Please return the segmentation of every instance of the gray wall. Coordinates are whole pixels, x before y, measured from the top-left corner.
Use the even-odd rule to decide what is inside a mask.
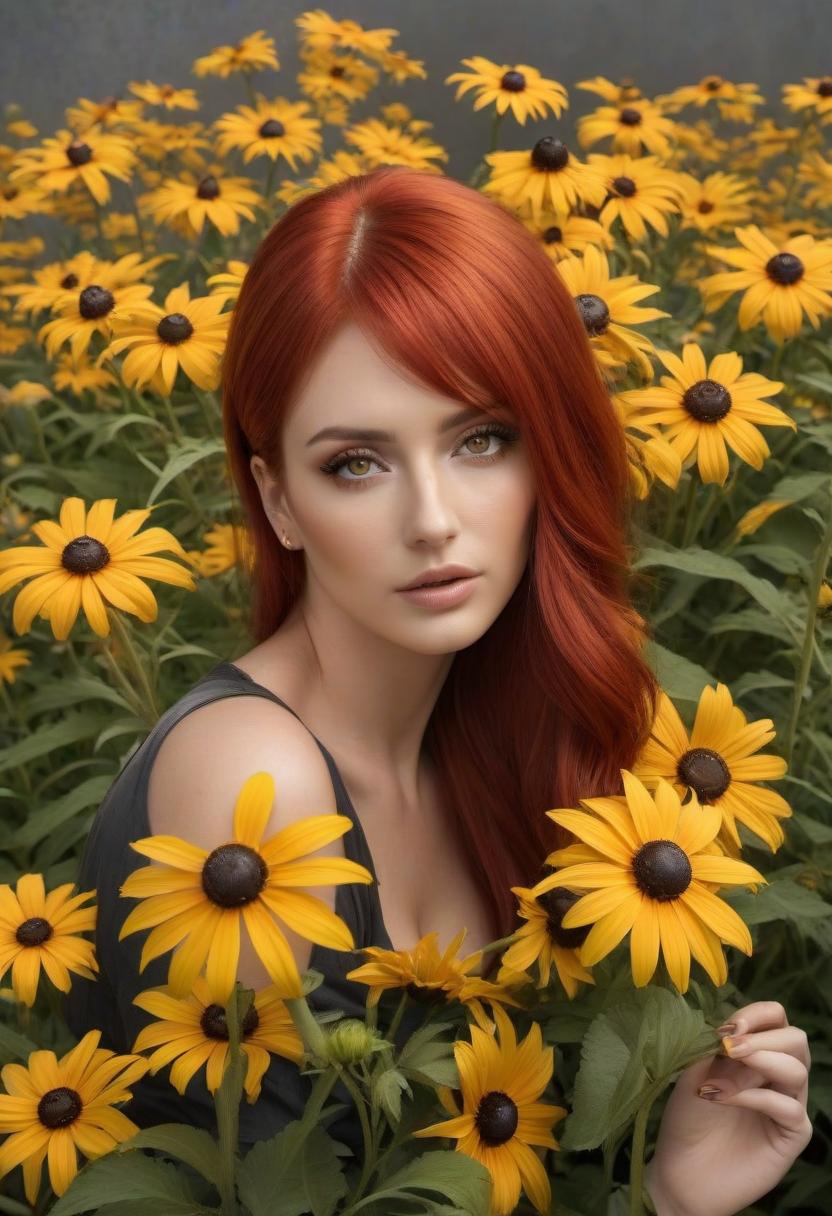
[[[528,63],[567,86],[571,102],[560,123],[527,121],[525,130],[505,120],[502,147],[526,147],[546,131],[570,138],[574,119],[600,103],[596,95],[573,89],[574,81],[596,75],[633,75],[648,95],[696,81],[708,72],[758,84],[771,105],[766,111],[780,116],[780,84],[832,71],[832,0],[515,0],[303,0],[290,4],[285,0],[0,0],[0,102],[18,101],[45,137],[64,125],[63,108],[81,96],[97,98],[121,91],[131,79],[195,86],[204,104],[194,116],[208,120],[246,99],[241,80],[196,79],[188,70],[195,57],[262,27],[275,38],[282,71],[263,73],[258,86],[269,94],[298,99],[295,15],[321,6],[336,19],[350,18],[367,27],[394,27],[401,32],[393,45],[425,63],[429,78],[387,88],[383,100],[404,100],[418,117],[433,121],[436,138],[451,153],[446,172],[467,177],[489,143],[489,110],[473,113],[470,93],[454,103],[455,88],[442,83],[464,57],[479,54],[497,62]],[[378,92],[354,112],[358,118],[377,110]],[[338,131],[327,127],[325,151],[338,147]],[[189,118],[188,111],[172,111],[176,120]]]

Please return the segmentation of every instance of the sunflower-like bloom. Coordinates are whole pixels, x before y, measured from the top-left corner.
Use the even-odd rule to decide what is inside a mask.
[[[682,86],[668,94],[659,95],[654,99],[667,112],[676,112],[689,104],[701,108],[711,103],[720,104],[721,112],[724,105],[735,105],[743,107],[758,106],[765,103],[765,98],[760,94],[756,85],[750,82],[737,84],[716,75],[706,75],[696,85]]]
[[[706,685],[701,694],[690,737],[671,699],[662,690],[650,737],[633,767],[633,772],[651,790],[661,777],[672,784],[679,795],[691,789],[701,804],[716,807],[721,815],[720,843],[730,852],[738,852],[741,844],[736,822],[741,823],[764,841],[773,852],[783,843],[784,835],[779,820],[792,816],[792,807],[778,794],[755,783],[780,778],[787,772],[787,761],[782,757],[758,753],[760,748],[774,739],[776,733],[769,717],[749,723],[743,711],[733,703],[728,686],[718,683],[715,689]]]
[[[472,108],[477,111],[493,103],[499,117],[510,110],[516,121],[525,126],[526,118],[545,119],[550,111],[558,118],[568,106],[568,94],[564,86],[555,80],[543,77],[537,69],[527,64],[499,65],[481,56],[473,56],[460,61],[472,71],[451,73],[445,80],[445,84],[460,82],[455,95],[456,102],[470,89],[476,89],[476,100]]]
[[[150,81],[140,82],[134,81],[129,83],[128,88],[135,96],[152,105],[160,105],[168,109],[180,108],[193,111],[200,109],[200,103],[194,89],[190,88],[176,88],[170,84],[158,85]]]
[[[163,864],[140,867],[121,885],[120,895],[142,899],[128,915],[119,933],[119,941],[131,933],[155,926],[142,947],[140,973],[151,960],[180,944],[169,963],[168,984],[171,995],[180,998],[189,992],[207,959],[206,978],[217,999],[227,1001],[234,986],[239,958],[241,916],[257,953],[283,1000],[301,996],[301,980],[290,945],[272,914],[282,919],[289,928],[304,938],[341,952],[355,949],[350,927],[320,899],[292,888],[323,883],[373,882],[373,876],[366,867],[343,857],[312,858],[307,854],[341,836],[353,826],[349,818],[335,813],[307,817],[261,841],[275,799],[275,779],[267,772],[256,772],[244,782],[236,801],[233,816],[233,839],[209,852],[175,836],[157,835],[130,842],[135,851]]]
[[[536,220],[520,216],[521,221],[538,239],[546,255],[554,262],[573,253],[583,253],[589,245],[593,244],[610,251],[614,248],[615,241],[609,230],[596,220],[578,215],[564,215],[551,211],[541,211]]]
[[[203,534],[203,538],[208,544],[205,550],[188,551],[189,557],[194,558],[202,576],[211,577],[225,572],[239,565],[251,570],[254,564],[255,554],[249,531],[246,527],[229,524],[217,524]]]
[[[140,120],[143,109],[142,102],[111,96],[99,101],[87,98],[79,98],[75,106],[65,107],[66,126],[78,137],[93,128],[110,128],[114,126],[129,126]]]
[[[400,951],[374,947],[361,948],[368,961],[347,973],[346,977],[369,986],[368,1003],[370,1007],[377,1005],[383,992],[390,989],[407,989],[424,1001],[436,1000],[459,1001],[469,1007],[477,1023],[487,1030],[493,1025],[483,1010],[480,998],[495,1002],[499,1001],[516,1005],[520,1004],[507,990],[507,985],[491,983],[472,971],[482,960],[482,951],[476,951],[464,958],[456,957],[467,931],[463,927],[451,941],[444,953],[440,953],[437,934],[434,930],[423,936],[414,948]]]
[[[227,79],[232,73],[241,72],[249,73],[269,68],[278,69],[280,65],[276,52],[274,39],[263,30],[258,30],[233,44],[220,45],[204,56],[197,58],[192,65],[191,71],[198,77],[213,75]]]
[[[322,148],[321,123],[317,118],[306,116],[311,107],[308,102],[302,101],[293,103],[281,97],[269,102],[260,95],[255,106],[239,105],[234,112],[223,114],[215,122],[218,152],[223,156],[233,149],[241,149],[244,164],[248,164],[256,156],[265,155],[274,160],[282,156],[290,163],[293,173],[298,171],[297,159],[307,164]]]
[[[702,232],[743,223],[750,218],[754,187],[750,182],[734,174],[718,171],[708,175],[702,182],[688,173],[679,174],[684,191],[681,201],[681,228],[695,228]]]
[[[461,1113],[444,1086],[439,1098],[454,1117],[412,1132],[415,1137],[441,1136],[457,1139],[456,1150],[476,1159],[489,1170],[492,1182],[490,1216],[507,1216],[516,1209],[522,1188],[542,1215],[550,1211],[551,1187],[544,1166],[532,1146],[558,1149],[550,1127],[567,1113],[564,1108],[537,1101],[552,1077],[554,1066],[554,1047],[543,1047],[540,1025],[534,1021],[525,1039],[519,1045],[510,1016],[497,1006],[495,1010],[500,1040],[475,1025],[470,1027],[471,1041],[457,1040],[453,1048],[460,1078]]]
[[[115,308],[133,306],[145,302],[152,293],[152,285],[137,284],[107,286],[96,282],[78,291],[64,293],[52,306],[55,317],[42,326],[38,333],[38,340],[44,343],[47,357],[52,359],[64,343],[69,343],[72,359],[77,361],[88,351],[93,335],[99,333],[106,338],[110,335],[111,314]]]
[[[832,121],[832,75],[824,77],[803,77],[803,84],[785,84],[782,88],[782,102],[791,112],[810,111],[820,120],[822,126]]]
[[[588,155],[588,163],[602,175],[608,197],[600,212],[599,221],[610,229],[617,217],[633,241],[645,241],[647,234],[647,224],[664,236],[668,235],[666,213],[678,212],[682,186],[679,174],[662,166],[658,156],[633,157],[624,153],[612,156],[597,154]]]
[[[634,416],[646,424],[662,424],[666,438],[684,463],[694,452],[702,481],[724,485],[730,470],[726,442],[743,460],[759,471],[771,452],[757,425],[786,426],[798,430],[795,421],[778,408],[763,401],[763,397],[779,392],[784,387],[782,382],[768,380],[756,373],[742,373],[742,358],[735,352],[720,353],[707,363],[700,347],[693,341],[684,344],[681,358],[669,351],[659,350],[655,352],[671,375],[660,377],[660,385],[622,392],[619,397],[636,410]]]
[[[80,180],[98,204],[106,204],[110,198],[109,176],[128,182],[136,159],[130,140],[125,136],[89,128],[78,138],[69,130],[60,130],[55,138],[46,138],[39,147],[23,149],[16,155],[13,168],[9,174],[11,181],[34,182],[41,189],[48,192],[65,191],[73,182]]]
[[[218,387],[221,361],[231,314],[222,312],[224,300],[216,295],[190,299],[189,285],[185,282],[170,290],[162,308],[149,300],[134,308],[127,307],[114,313],[111,319],[112,342],[97,356],[99,364],[129,349],[121,367],[121,375],[126,384],[140,388],[150,383],[154,391],[170,397],[180,367],[195,385],[210,391]]]
[[[678,485],[682,470],[682,462],[678,453],[661,433],[657,426],[643,422],[637,410],[629,406],[624,399],[627,394],[611,392],[610,398],[625,434],[630,480],[636,498],[642,500],[648,496],[653,480],[657,478],[670,488],[675,489]]]
[[[101,1030],[91,1030],[59,1060],[50,1049],[31,1052],[26,1065],[7,1063],[0,1072],[7,1094],[0,1094],[0,1131],[8,1134],[0,1149],[0,1177],[22,1163],[26,1199],[34,1206],[38,1197],[43,1161],[48,1157],[49,1180],[56,1195],[62,1195],[75,1177],[78,1169],[76,1150],[91,1160],[101,1156],[140,1131],[139,1127],[114,1106],[133,1097],[127,1087],[147,1072],[149,1061],[135,1055],[119,1055],[98,1046]]]
[[[95,890],[72,895],[73,883],[62,884],[46,894],[42,874],[28,872],[19,878],[15,891],[7,884],[0,885],[0,979],[12,966],[12,985],[16,998],[30,1008],[34,1004],[42,966],[52,984],[62,992],[68,992],[71,986],[70,971],[94,981],[97,968],[93,942],[76,935],[95,927],[96,907],[81,908],[82,904],[95,896]]]
[[[735,526],[735,533],[738,539],[755,533],[770,517],[783,508],[792,504],[793,500],[789,499],[766,499],[748,510],[737,522]]]
[[[735,291],[744,290],[738,313],[739,329],[748,330],[762,318],[767,330],[778,344],[801,331],[803,311],[815,330],[832,311],[832,243],[830,239],[817,240],[805,233],[786,240],[778,246],[756,224],[733,230],[741,247],[706,246],[706,252],[740,269],[730,272],[721,272],[706,277],[698,283],[705,298],[705,313],[716,311]]]
[[[390,126],[378,119],[372,118],[346,128],[343,133],[344,140],[358,148],[368,168],[374,168],[382,164],[399,164],[422,170],[441,172],[434,160],[448,161],[448,153],[440,145],[428,138],[420,138],[403,130],[397,125]]]
[[[563,915],[565,929],[593,925],[579,953],[583,965],[591,966],[612,951],[629,931],[633,980],[637,987],[648,983],[656,970],[660,946],[670,978],[682,994],[688,990],[691,954],[718,986],[727,981],[727,966],[720,942],[726,942],[751,955],[752,945],[749,930],[737,913],[710,889],[714,886],[765,883],[765,878],[753,867],[721,853],[714,841],[723,821],[718,807],[699,804],[695,797],[682,806],[678,793],[667,781],[659,777],[654,799],[634,773],[622,768],[625,795],[580,800],[591,813],[567,809],[546,811],[546,815],[575,835],[583,845],[554,851],[546,860],[552,866],[566,865],[531,889],[538,895],[559,886],[588,893]]]
[[[12,619],[17,634],[27,632],[36,613],[49,617],[55,640],[66,641],[82,606],[92,630],[101,638],[110,635],[110,625],[104,600],[147,623],[155,620],[159,610],[154,595],[141,579],[151,578],[192,590],[196,589],[191,573],[171,560],[150,555],[166,549],[184,558],[186,553],[178,540],[167,530],[156,526],[136,536],[137,531],[151,513],[151,509],[127,511],[117,521],[113,519],[117,499],[98,499],[87,512],[82,498],[70,497],[62,502],[59,523],[44,520],[31,525],[42,546],[13,547],[0,551],[0,594],[33,575],[37,576],[16,596]]]
[[[221,297],[223,302],[227,301],[236,302],[249,266],[247,262],[236,259],[229,259],[226,264],[226,271],[211,275],[206,278],[206,283],[210,290],[210,294]]]
[[[305,11],[294,19],[301,40],[302,50],[327,51],[338,49],[353,50],[377,60],[389,52],[391,42],[399,34],[398,30],[387,27],[368,30],[352,19],[336,20],[322,9]]]
[[[0,633],[0,683],[13,684],[16,680],[16,669],[31,665],[31,652],[27,650],[13,646],[13,640],[7,635]]]
[[[806,185],[810,187],[803,196],[803,203],[808,208],[814,208],[823,209],[832,187],[832,160],[825,158],[819,151],[809,151],[798,166],[797,180],[800,185]]]
[[[643,99],[643,92],[631,77],[622,77],[618,84],[601,75],[594,78],[576,82],[575,87],[595,93],[612,104],[619,105],[631,101]]]
[[[51,377],[53,385],[59,390],[67,390],[76,396],[84,392],[92,392],[97,398],[103,389],[118,385],[117,377],[105,368],[97,366],[84,357],[77,361],[73,359],[70,351],[65,351],[56,361]]]
[[[599,208],[606,198],[606,190],[601,173],[577,159],[561,140],[547,135],[538,140],[531,150],[513,151],[497,151],[486,155],[484,159],[491,167],[491,175],[480,189],[521,213],[527,208],[535,221],[544,208],[564,216],[583,202]]]
[[[70,300],[86,287],[96,284],[109,287],[130,285],[149,275],[164,258],[164,254],[142,262],[140,254],[128,254],[114,262],[100,259],[88,251],[82,251],[70,258],[57,261],[33,270],[31,281],[7,286],[0,289],[0,295],[17,297],[16,312],[36,312]]]
[[[14,183],[6,179],[4,174],[0,179],[0,222],[9,219],[21,219],[28,215],[38,213],[47,209],[49,197],[46,191],[31,182]]]
[[[206,219],[224,235],[236,235],[240,227],[240,216],[252,222],[257,218],[253,207],[260,205],[262,198],[250,178],[225,176],[219,167],[215,167],[203,176],[185,171],[180,178],[167,178],[156,189],[139,197],[139,207],[157,222],[183,221],[184,234],[189,237],[201,234]]]
[[[303,56],[305,67],[297,76],[298,86],[304,94],[320,104],[343,103],[349,106],[364,99],[378,82],[379,70],[355,55],[325,51],[319,52],[311,51]]]
[[[134,998],[133,1003],[160,1019],[142,1027],[132,1048],[137,1053],[154,1048],[149,1056],[150,1072],[154,1074],[175,1059],[169,1075],[171,1085],[182,1095],[195,1072],[206,1065],[206,1088],[214,1095],[222,1080],[229,1051],[229,1036],[224,1004],[218,1000],[204,977],[197,976],[191,992],[179,999],[171,995],[165,987],[144,990]],[[253,1003],[240,1025],[240,1048],[248,1060],[245,1078],[245,1093],[250,1104],[260,1096],[262,1078],[270,1063],[270,1053],[278,1054],[299,1065],[303,1060],[304,1046],[283,1001],[278,998],[273,987],[269,986],[255,992]]]
[[[611,137],[613,150],[639,156],[645,150],[663,157],[668,155],[671,146],[670,140],[674,135],[674,122],[665,116],[659,106],[645,98],[631,99],[622,105],[602,106],[577,120],[577,138],[581,147],[585,148],[605,138]]]
[[[594,984],[595,980],[578,959],[577,948],[582,945],[588,933],[589,928],[563,929],[563,915],[580,898],[564,888],[554,888],[536,899],[531,888],[511,887],[512,892],[517,896],[519,904],[518,915],[527,922],[517,931],[517,940],[511,944],[502,957],[503,965],[526,971],[536,961],[538,968],[538,989],[551,984],[551,972],[553,964],[561,984],[570,999],[576,995],[580,982]]]
[[[653,369],[646,352],[655,353],[655,347],[650,340],[632,328],[626,323],[638,324],[671,315],[663,310],[649,307],[636,307],[636,302],[660,290],[658,286],[641,282],[635,274],[610,278],[608,261],[603,251],[589,245],[582,257],[569,256],[560,260],[555,268],[575,301],[591,343],[603,368],[611,361],[622,362],[636,361],[643,379],[652,379]]]

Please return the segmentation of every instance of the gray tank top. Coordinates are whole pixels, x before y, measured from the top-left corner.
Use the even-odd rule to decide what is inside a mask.
[[[119,942],[117,933],[137,901],[119,896],[119,888],[130,872],[145,863],[129,843],[151,834],[147,810],[148,781],[153,762],[167,733],[193,709],[224,697],[254,694],[278,703],[302,721],[291,707],[228,660],[216,665],[167,710],[122,767],[95,815],[85,846],[77,882],[79,891],[96,889],[98,911],[95,941],[99,972],[94,982],[73,974],[71,991],[62,997],[65,1019],[78,1038],[94,1027],[102,1030],[100,1045],[120,1053],[130,1052],[140,1029],[155,1018],[131,1002],[140,991],[166,983],[170,953],[153,960],[139,973],[141,950],[150,930],[135,932]],[[355,951],[338,951],[313,943],[309,966],[324,974],[324,982],[306,998],[314,1011],[343,1010],[346,1016],[364,1019],[367,987],[345,975],[368,960],[360,950],[369,945],[393,949],[382,915],[374,863],[362,828],[332,755],[313,734],[328,766],[336,796],[337,812],[350,818],[354,826],[342,836],[345,856],[367,868],[374,876],[373,884],[347,883],[335,886],[335,912],[350,926],[356,945]],[[244,1148],[278,1133],[288,1122],[301,1116],[315,1078],[304,1077],[292,1061],[273,1054],[257,1101],[250,1105],[244,1096],[240,1109],[240,1142]],[[121,1108],[141,1128],[164,1122],[186,1122],[215,1131],[214,1103],[205,1086],[205,1067],[198,1070],[181,1096],[168,1081],[169,1066],[154,1075],[148,1074],[132,1085],[133,1098]],[[324,1124],[331,1135],[360,1156],[363,1144],[359,1121],[349,1092],[340,1080],[332,1089],[329,1103],[346,1103],[348,1107]],[[425,1010],[410,1002],[394,1039],[399,1044],[422,1023]],[[385,1032],[402,992],[394,990],[382,994],[378,1015],[379,1031]]]

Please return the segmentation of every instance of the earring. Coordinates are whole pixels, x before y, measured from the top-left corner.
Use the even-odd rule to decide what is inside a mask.
[[[290,549],[292,548],[292,544],[290,542],[288,536],[284,535],[282,539],[285,546]]]

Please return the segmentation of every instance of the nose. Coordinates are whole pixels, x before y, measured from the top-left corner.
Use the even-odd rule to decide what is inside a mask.
[[[432,546],[439,546],[459,532],[459,520],[456,508],[452,500],[451,477],[447,476],[432,461],[426,460],[413,470],[404,506],[404,526],[405,538],[408,544],[426,543]]]

